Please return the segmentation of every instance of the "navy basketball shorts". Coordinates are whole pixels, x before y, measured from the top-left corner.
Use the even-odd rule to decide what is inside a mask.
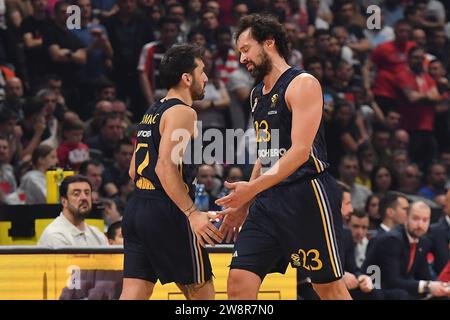
[[[262,279],[269,273],[277,272],[285,274],[289,262],[304,277],[310,277],[313,283],[327,283],[340,279],[344,273],[339,256],[339,245],[342,233],[341,193],[335,180],[328,172],[320,173],[316,178],[307,178],[285,185],[275,186],[259,194],[250,208],[249,214],[238,236],[235,244],[230,268],[247,270],[256,274]]]
[[[131,198],[127,203],[122,222],[122,232],[124,239],[124,278],[132,278],[145,280],[154,283],[158,280],[163,284],[173,282],[184,285],[205,283],[212,278],[212,271],[208,254],[204,248],[199,244],[186,216],[177,207],[165,193],[159,190],[145,191],[136,190]]]

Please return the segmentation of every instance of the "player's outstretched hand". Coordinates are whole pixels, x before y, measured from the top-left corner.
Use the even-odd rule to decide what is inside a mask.
[[[223,220],[219,230],[224,236],[225,242],[229,243],[232,237],[234,241],[236,240],[239,230],[246,218],[248,213],[248,205],[236,209],[232,208],[226,209],[217,213],[218,216],[224,216]]]
[[[219,199],[215,201],[216,204],[227,208],[238,208],[245,205],[245,204],[251,202],[249,201],[255,197],[255,190],[251,188],[249,182],[242,181],[233,183],[225,182],[224,184],[225,188],[229,189],[230,193],[226,196]]]
[[[222,242],[223,236],[221,232],[210,222],[210,219],[216,219],[217,215],[213,212],[194,211],[190,214],[189,219],[190,224],[192,229],[196,235],[198,240],[203,247],[205,247],[205,242],[209,243],[212,246],[214,246],[214,241],[215,239],[218,243]]]

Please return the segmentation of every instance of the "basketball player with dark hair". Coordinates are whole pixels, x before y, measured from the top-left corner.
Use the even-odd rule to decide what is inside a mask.
[[[239,60],[258,81],[250,96],[258,149],[258,157],[249,182],[225,183],[225,187],[231,190],[230,194],[216,201],[220,205],[228,208],[222,214],[224,218],[221,228],[224,234],[229,234],[243,223],[235,244],[228,281],[228,295],[230,299],[256,299],[262,281],[268,273],[277,272],[284,273],[289,263],[312,281],[314,289],[322,299],[351,299],[342,278],[344,272],[340,261],[338,244],[342,233],[341,194],[334,178],[327,172],[326,149],[322,120],[323,96],[319,81],[311,75],[298,68],[289,66],[286,61],[288,53],[287,36],[281,24],[274,17],[254,14],[240,20],[237,32],[237,47],[241,55]]]
[[[192,183],[196,175],[194,165],[183,163],[183,156],[189,142],[196,134],[196,113],[191,106],[194,100],[203,99],[205,86],[208,79],[204,72],[204,64],[201,58],[201,52],[195,47],[187,45],[173,47],[167,51],[160,64],[161,79],[165,80],[168,93],[163,99],[154,103],[144,115],[137,129],[137,140],[129,172],[136,186],[133,197],[129,200],[123,217],[122,232],[124,239],[124,279],[121,299],[148,299],[151,295],[157,279],[163,284],[174,281],[188,299],[214,299],[211,265],[205,247],[205,242],[214,245],[214,241],[222,241],[221,234],[210,221],[215,215],[197,210],[193,201],[194,195],[194,187]],[[173,135],[178,136],[177,132],[186,133],[183,138],[174,139]]]

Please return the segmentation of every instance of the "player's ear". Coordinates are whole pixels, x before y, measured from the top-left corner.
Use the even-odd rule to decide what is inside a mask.
[[[265,45],[270,48],[271,47],[274,45],[275,41],[273,38],[270,38],[265,40]]]
[[[182,75],[182,79],[183,83],[187,84],[185,85],[190,85],[192,80],[191,78],[192,76],[188,73],[183,73]]]

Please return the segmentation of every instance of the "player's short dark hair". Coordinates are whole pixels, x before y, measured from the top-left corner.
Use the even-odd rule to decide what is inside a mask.
[[[402,193],[395,191],[389,191],[380,199],[379,206],[379,213],[382,220],[386,217],[386,213],[388,208],[392,208],[393,209],[397,206],[397,202],[399,198],[403,198],[407,199],[406,195]]]
[[[79,169],[79,174],[80,174],[84,176],[88,175],[87,174],[87,172],[89,165],[97,166],[95,167],[103,166],[99,161],[92,159],[88,160],[87,160],[81,163]]]
[[[116,231],[123,226],[121,221],[117,221],[113,223],[108,227],[106,235],[109,240],[114,240],[116,235]]]
[[[166,88],[169,89],[177,85],[181,81],[181,76],[185,73],[192,73],[197,66],[195,59],[202,59],[202,50],[196,46],[190,45],[176,45],[169,49],[165,54],[161,61],[160,66],[160,78]]]
[[[247,16],[246,16],[240,20],[236,33],[236,40],[246,30],[250,28],[251,32],[251,36],[259,43],[272,38],[275,40],[275,44],[278,52],[281,56],[287,59],[289,55],[288,43],[289,43],[288,37],[284,27],[274,16],[265,14],[252,14]]]
[[[62,197],[67,198],[67,192],[70,184],[76,183],[79,182],[83,182],[88,183],[92,191],[92,185],[89,179],[85,176],[78,174],[70,176],[69,176],[63,179],[59,188],[59,192],[61,199]]]

